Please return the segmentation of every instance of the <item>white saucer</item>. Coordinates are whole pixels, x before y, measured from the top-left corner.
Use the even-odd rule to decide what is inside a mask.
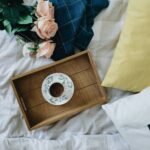
[[[74,86],[73,82],[69,76],[65,74],[61,73],[54,73],[50,75],[45,78],[42,84],[42,89],[41,87],[42,93],[42,94],[45,100],[49,103],[53,105],[62,105],[66,103],[71,100],[72,97],[74,93]],[[53,84],[57,83],[58,83],[62,85],[64,90],[63,90],[62,94],[58,97],[54,97],[50,92],[50,88]]]

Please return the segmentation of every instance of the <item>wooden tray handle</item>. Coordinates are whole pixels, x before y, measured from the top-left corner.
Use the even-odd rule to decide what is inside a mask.
[[[20,97],[21,103],[25,111],[27,111],[27,109],[24,103],[24,101],[22,97]]]

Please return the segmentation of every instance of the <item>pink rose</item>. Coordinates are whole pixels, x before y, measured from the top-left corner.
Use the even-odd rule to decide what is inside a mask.
[[[58,26],[56,22],[53,21],[55,20],[51,20],[45,17],[43,17],[39,18],[35,23],[35,26],[33,27],[32,31],[35,31],[40,38],[43,39],[51,39],[49,38],[54,37],[58,29]]]
[[[42,0],[39,0],[37,6],[37,8],[36,13],[38,17],[43,17],[44,16],[50,19],[54,19],[54,8],[51,2]]]
[[[43,56],[47,58],[50,58],[52,55],[54,51],[55,47],[55,43],[51,43],[51,41],[45,41],[47,42],[42,42],[44,43],[39,44],[39,49],[37,51],[37,55],[36,56],[38,57],[42,57]]]

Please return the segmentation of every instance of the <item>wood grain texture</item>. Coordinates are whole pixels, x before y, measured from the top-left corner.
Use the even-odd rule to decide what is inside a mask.
[[[94,63],[92,59],[89,50],[84,52],[80,53],[49,65],[31,71],[17,76],[13,78],[11,82],[19,104],[22,112],[25,118],[25,120],[29,129],[30,130],[38,128],[48,124],[53,123],[64,118],[69,117],[97,104],[101,104],[106,103],[106,95],[104,90],[101,86],[101,82]],[[63,105],[59,106],[54,106],[46,102],[43,97],[41,91],[41,86],[44,79],[49,75],[56,72],[66,73],[73,80],[75,87],[75,92],[71,100],[67,103]]]

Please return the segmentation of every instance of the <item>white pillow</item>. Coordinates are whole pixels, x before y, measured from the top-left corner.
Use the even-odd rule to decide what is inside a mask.
[[[148,127],[150,124],[150,88],[144,89],[141,93],[123,98],[111,104],[107,104],[102,106],[103,108],[111,119],[118,130],[123,137],[130,146],[131,150],[150,150],[150,127]]]

